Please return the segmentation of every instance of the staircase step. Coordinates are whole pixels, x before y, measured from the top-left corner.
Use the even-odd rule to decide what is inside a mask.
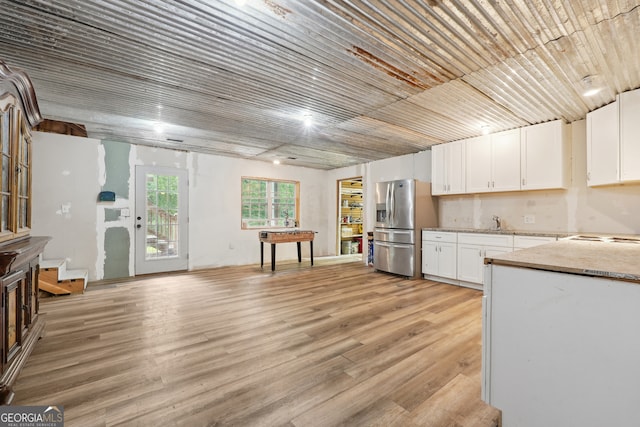
[[[67,295],[71,294],[71,291],[65,288],[60,286],[56,283],[54,284],[44,280],[40,279],[39,282],[39,289],[55,295]]]
[[[60,277],[64,275],[66,270],[66,260],[62,259],[53,259],[49,260],[44,260],[40,261],[40,275],[46,280],[53,282],[60,280]]]
[[[59,280],[63,282],[70,281],[75,281],[82,280],[82,290],[86,289],[88,278],[89,271],[86,269],[76,269],[72,270],[66,270],[63,274],[59,276]]]
[[[85,269],[66,270],[66,260],[62,259],[40,260],[40,273],[39,277],[41,290],[57,295],[76,293],[83,293],[86,288],[88,281],[88,275],[89,271]]]

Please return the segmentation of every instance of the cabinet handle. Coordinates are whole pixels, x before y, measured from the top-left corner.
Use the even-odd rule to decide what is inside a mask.
[[[590,172],[588,172],[587,175],[587,179],[589,182],[590,178]]]
[[[525,186],[525,180],[523,177],[522,182],[522,186]]]
[[[495,187],[495,183],[496,182],[492,181],[492,187]]]
[[[487,187],[490,188],[490,183],[488,180]]]

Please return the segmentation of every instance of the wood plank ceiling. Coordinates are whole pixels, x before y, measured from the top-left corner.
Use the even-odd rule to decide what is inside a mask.
[[[365,0],[361,1],[307,0],[191,0],[171,1],[149,0],[0,0],[0,60],[28,72],[34,82],[44,118],[85,124],[90,137],[185,150],[291,164],[322,169],[332,169],[425,150],[431,145],[477,135],[485,125],[493,132],[556,119],[570,122],[584,118],[587,112],[614,100],[617,93],[640,87],[640,54],[636,39],[640,31],[640,0]],[[594,96],[584,97],[585,77],[601,90]]]

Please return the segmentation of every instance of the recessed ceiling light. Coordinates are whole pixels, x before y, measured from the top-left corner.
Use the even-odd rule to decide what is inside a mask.
[[[273,159],[273,163],[274,165],[278,165],[280,164],[280,160],[276,159],[274,161]]]
[[[590,97],[595,95],[599,93],[603,88],[599,82],[599,78],[594,75],[589,75],[584,77],[581,81],[582,91],[582,95],[586,97]]]
[[[163,133],[165,129],[165,124],[161,122],[155,122],[153,127],[155,132],[159,134]]]
[[[482,134],[484,135],[488,135],[490,131],[490,126],[486,125],[482,125],[484,126],[481,126]]]
[[[303,110],[297,117],[298,120],[302,121],[305,126],[309,127],[313,125],[313,117],[312,113],[308,110]]]

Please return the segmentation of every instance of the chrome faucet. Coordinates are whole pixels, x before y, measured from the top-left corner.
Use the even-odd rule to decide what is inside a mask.
[[[499,216],[495,215],[494,214],[492,218],[494,222],[495,220],[495,229],[498,231],[502,230],[501,229],[501,221]]]

